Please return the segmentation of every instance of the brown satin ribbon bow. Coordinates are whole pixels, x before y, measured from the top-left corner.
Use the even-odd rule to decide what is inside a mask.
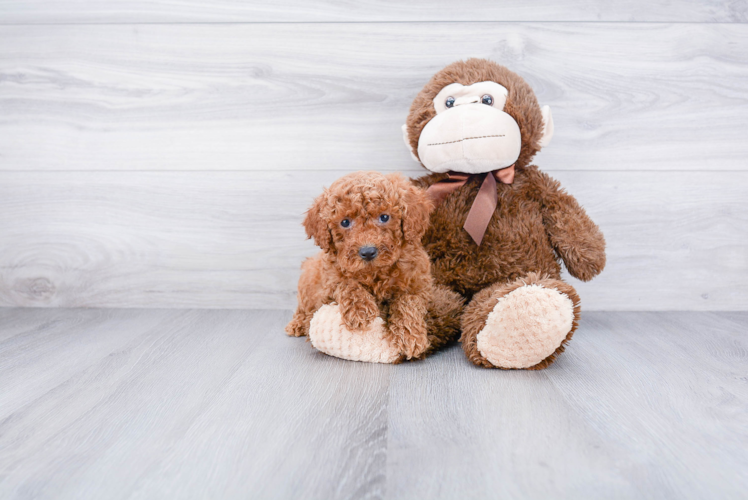
[[[427,190],[427,194],[432,198],[437,205],[453,192],[465,184],[473,177],[481,175],[486,175],[469,211],[466,221],[463,227],[477,244],[480,245],[484,236],[491,218],[498,204],[497,181],[506,184],[513,184],[515,171],[514,164],[508,167],[492,171],[487,174],[470,174],[458,172],[447,172],[448,178],[431,185]]]

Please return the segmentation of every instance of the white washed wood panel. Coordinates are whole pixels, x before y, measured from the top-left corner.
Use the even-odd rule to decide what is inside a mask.
[[[335,172],[71,172],[0,172],[0,306],[129,307],[290,308],[295,306],[295,288],[302,259],[317,252],[300,227],[303,213],[317,194],[340,174]],[[603,230],[608,242],[608,266],[601,276],[587,284],[572,280],[582,297],[585,310],[746,310],[748,301],[748,172],[574,172],[554,174],[580,201]]]
[[[3,0],[0,4],[0,23],[135,23],[230,22],[304,22],[445,21],[590,21],[741,22],[748,20],[748,6],[745,1],[688,0],[675,2],[664,0],[651,1],[643,0],[625,1],[551,0],[521,1],[470,0],[457,3],[447,0],[425,1],[377,1],[363,2],[332,0],[285,0],[269,2],[220,0],[196,2],[192,1],[92,0],[70,2],[65,0]]]
[[[336,170],[367,169],[419,171],[402,143],[400,127],[413,97],[433,73],[446,64],[470,56],[489,57],[520,72],[534,86],[541,102],[553,106],[557,137],[537,160],[547,170],[745,170],[748,153],[748,24],[719,24],[544,23],[532,24],[482,23],[397,23],[393,24],[330,24],[31,26],[0,26],[0,170]]]

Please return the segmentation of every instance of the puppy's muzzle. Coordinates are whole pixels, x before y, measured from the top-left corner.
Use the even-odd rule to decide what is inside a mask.
[[[364,246],[360,248],[358,253],[361,258],[366,261],[370,261],[374,259],[378,254],[378,249],[373,246]]]

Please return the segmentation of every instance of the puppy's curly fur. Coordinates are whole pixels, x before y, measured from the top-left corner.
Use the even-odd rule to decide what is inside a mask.
[[[378,315],[387,322],[389,339],[407,359],[422,357],[459,336],[459,320],[463,304],[462,297],[444,287],[435,286],[431,275],[429,257],[420,242],[429,225],[429,216],[433,206],[425,191],[412,185],[408,179],[399,174],[384,175],[376,172],[358,172],[338,179],[318,197],[307,213],[303,224],[307,234],[323,251],[304,262],[298,288],[298,307],[286,330],[290,336],[307,336],[311,320],[315,312],[324,304],[339,303],[344,325],[352,331],[366,329]],[[364,259],[359,253],[363,247],[375,247],[378,253],[371,259]]]

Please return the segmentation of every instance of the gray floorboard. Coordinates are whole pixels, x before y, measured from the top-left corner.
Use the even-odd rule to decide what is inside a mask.
[[[291,314],[286,311],[94,309],[0,309],[0,498],[124,499],[138,498],[745,498],[748,476],[748,313],[675,312],[671,313],[587,312],[569,349],[556,364],[541,372],[483,370],[470,366],[457,345],[421,362],[390,366],[346,362],[319,354],[305,340],[286,337],[281,330]]]

